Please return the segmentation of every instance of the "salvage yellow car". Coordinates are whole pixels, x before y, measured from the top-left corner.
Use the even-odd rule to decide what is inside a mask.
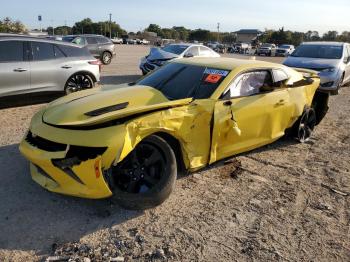
[[[167,64],[135,83],[116,86],[108,86],[74,93],[54,101],[37,113],[33,118],[29,130],[20,144],[20,151],[30,162],[30,170],[32,178],[43,187],[54,192],[86,198],[106,198],[112,196],[124,207],[135,209],[141,209],[153,207],[163,202],[174,188],[177,174],[185,170],[192,171],[197,170],[221,159],[271,143],[281,137],[289,130],[301,142],[306,141],[314,128],[324,116],[327,109],[328,95],[317,92],[320,81],[315,72],[306,70],[296,70],[277,64],[247,60],[241,60],[226,58],[189,58]]]

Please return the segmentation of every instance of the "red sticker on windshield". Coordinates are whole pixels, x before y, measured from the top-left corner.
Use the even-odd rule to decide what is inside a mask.
[[[220,80],[222,76],[217,74],[210,74],[206,77],[205,82],[213,83],[216,83]]]

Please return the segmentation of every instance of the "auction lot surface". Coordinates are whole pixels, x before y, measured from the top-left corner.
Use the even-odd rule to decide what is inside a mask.
[[[145,211],[126,211],[108,200],[94,201],[63,196],[47,192],[30,179],[28,162],[19,154],[18,145],[33,115],[44,104],[4,109],[0,110],[0,261],[24,261],[41,260],[53,255],[60,255],[65,258],[90,257],[94,261],[108,261],[112,258],[123,258],[127,261],[161,260],[190,261],[349,261],[350,254],[350,87],[345,87],[338,96],[331,97],[329,114],[317,128],[311,140],[303,145],[289,138],[283,138],[273,144],[233,158],[196,173],[178,179],[176,190],[164,204],[154,209]],[[140,77],[138,66],[140,58],[148,53],[149,47],[139,46],[117,46],[117,59],[103,69],[102,84],[114,84],[133,81]],[[280,63],[282,58],[260,58]]]

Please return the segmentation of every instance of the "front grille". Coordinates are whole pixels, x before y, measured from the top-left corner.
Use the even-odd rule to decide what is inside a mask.
[[[280,54],[284,53],[283,54],[287,51],[283,50],[277,50],[277,53],[282,53]]]
[[[67,146],[66,144],[62,144],[50,141],[40,137],[34,135],[29,131],[25,139],[28,143],[35,147],[39,148],[39,149],[51,152],[55,152],[64,151],[66,150]]]

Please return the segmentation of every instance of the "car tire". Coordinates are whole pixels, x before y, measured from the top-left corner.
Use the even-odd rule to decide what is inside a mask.
[[[130,154],[122,161],[114,167],[110,168],[108,176],[110,185],[113,192],[113,199],[121,206],[127,209],[138,210],[142,210],[152,208],[164,202],[174,190],[177,176],[177,164],[174,152],[169,144],[165,140],[160,137],[155,135],[151,135],[138,144]]]
[[[304,143],[308,141],[309,140],[314,129],[317,123],[317,120],[315,110],[312,108],[308,108],[304,109],[303,114],[299,117],[298,121],[294,124],[293,130],[294,136],[300,143]]]
[[[111,63],[112,59],[112,54],[110,52],[104,51],[106,52],[103,52],[101,56],[101,60],[104,65],[107,65]]]
[[[77,73],[71,76],[70,76],[65,85],[64,90],[65,94],[67,95],[74,92],[80,91],[85,89],[89,89],[94,87],[94,82],[91,76],[85,73]]]

